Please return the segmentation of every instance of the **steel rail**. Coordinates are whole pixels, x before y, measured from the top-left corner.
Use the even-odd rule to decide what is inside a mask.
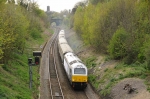
[[[54,49],[53,49],[55,45],[56,47],[56,43],[57,39],[56,41],[57,35],[57,33],[55,33],[52,38],[52,40],[50,44],[49,51],[49,62],[51,63],[51,67],[49,64],[49,70],[48,68],[49,72],[49,77],[50,91],[51,99],[64,99],[64,97],[62,89],[60,83],[58,74],[57,70],[55,57],[54,54]],[[57,92],[56,94],[56,91],[54,96],[54,90],[57,91],[59,91],[59,93]],[[56,85],[55,86],[55,87],[52,86]],[[56,79],[55,77],[56,75]],[[53,80],[53,84],[52,82]],[[58,83],[58,87],[57,85]]]
[[[52,89],[52,86],[50,76],[50,64],[48,67],[49,76],[48,74],[49,78],[48,76],[49,80],[49,82],[50,86],[49,84],[50,89],[49,87],[50,91],[50,95],[52,99],[53,99],[52,95],[53,97],[53,93],[51,89]],[[50,50],[52,46],[52,42],[53,42],[55,36],[54,35],[51,37],[52,41],[51,41],[49,46],[50,46],[48,50],[49,54],[48,55],[48,61],[50,60],[50,56],[51,50]],[[49,63],[50,63],[51,62],[49,62]]]
[[[62,98],[63,99],[64,99],[63,91],[62,90],[59,78],[58,71],[57,70],[56,59],[53,53],[54,61],[55,69],[58,82],[60,90],[62,95],[61,94]],[[54,54],[56,50],[57,41],[56,39],[55,42],[54,47],[55,51],[54,49],[53,52]]]

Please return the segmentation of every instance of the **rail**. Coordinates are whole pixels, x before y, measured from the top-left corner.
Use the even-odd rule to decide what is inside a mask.
[[[55,50],[54,49],[56,44],[57,32],[52,38],[52,40],[50,44],[49,53],[49,78],[50,92],[51,99],[64,99],[64,97],[63,93],[59,79],[59,78],[57,70],[55,57],[54,52]]]

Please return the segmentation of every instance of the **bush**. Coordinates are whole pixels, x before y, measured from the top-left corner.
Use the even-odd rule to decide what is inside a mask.
[[[144,41],[142,48],[141,46],[140,53],[138,55],[138,59],[142,62],[144,63],[146,60],[147,66],[147,67],[145,68],[150,69],[150,41],[149,37],[150,37],[149,35],[144,35],[146,36],[145,39],[145,43]]]
[[[114,34],[111,40],[110,39],[110,43],[108,47],[108,51],[111,57],[117,59],[119,59],[125,57],[126,54],[127,56],[126,48],[127,34],[127,33],[124,28],[120,27]]]
[[[36,39],[41,38],[41,35],[39,30],[35,28],[34,27],[31,31],[31,35],[33,39]]]
[[[88,76],[89,81],[94,83],[96,80],[96,76],[91,74]]]
[[[97,66],[96,65],[95,61],[96,59],[96,57],[89,57],[86,61],[86,65],[88,68],[93,67]]]
[[[147,69],[149,69],[150,71],[150,45],[146,50],[145,54],[147,63]]]

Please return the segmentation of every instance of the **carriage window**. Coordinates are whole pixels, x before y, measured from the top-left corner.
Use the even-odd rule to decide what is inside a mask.
[[[74,74],[86,74],[86,72],[84,68],[75,68],[74,70]]]

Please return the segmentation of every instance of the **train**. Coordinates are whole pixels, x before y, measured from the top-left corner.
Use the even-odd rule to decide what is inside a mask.
[[[84,64],[78,57],[74,52],[70,46],[69,45],[65,37],[65,32],[64,30],[60,30],[59,34],[58,35],[58,48],[59,52],[63,65],[65,71],[69,81],[71,85],[74,89],[79,88],[85,89],[87,87],[88,77],[88,70],[86,66]]]

